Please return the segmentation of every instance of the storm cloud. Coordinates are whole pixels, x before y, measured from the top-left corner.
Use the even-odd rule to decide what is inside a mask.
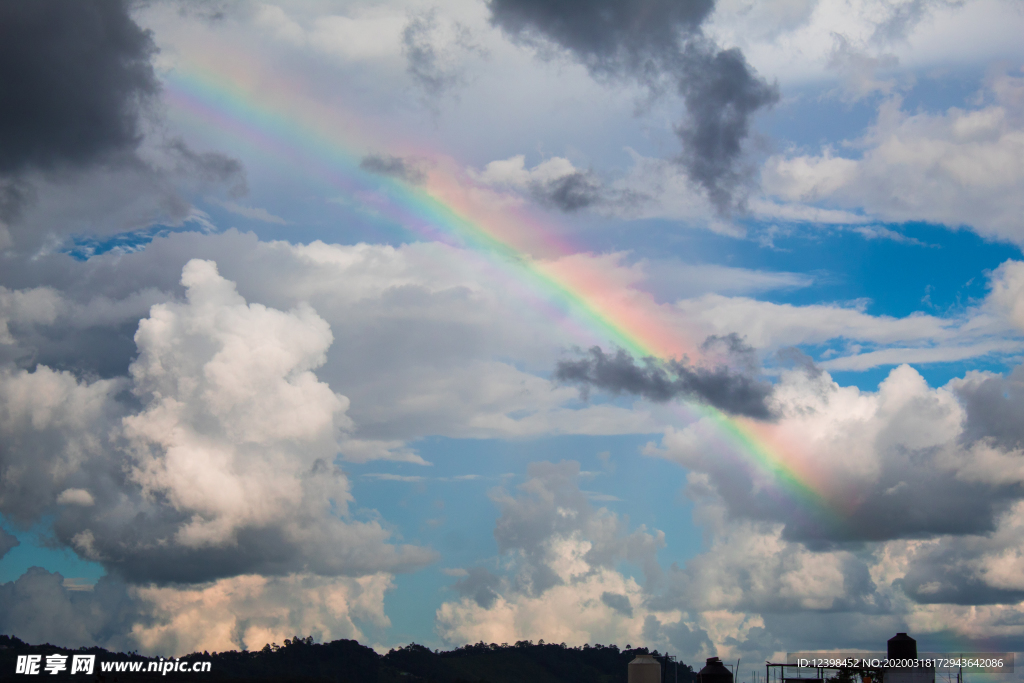
[[[779,99],[778,89],[756,74],[738,49],[722,50],[703,34],[701,25],[713,10],[714,1],[630,0],[625,2],[573,0],[550,2],[543,0],[491,0],[492,22],[517,39],[529,42],[550,41],[569,51],[597,77],[631,77],[655,91],[662,89],[667,79],[683,99],[687,115],[674,129],[684,147],[677,160],[692,181],[702,187],[715,207],[724,214],[742,203],[741,191],[750,178],[741,163],[743,141],[749,136],[750,119],[757,111],[775,103]]]
[[[83,165],[119,152],[134,150],[140,140],[139,109],[158,92],[158,85],[150,60],[156,49],[149,32],[140,28],[129,16],[127,4],[120,0],[91,0],[69,3],[52,0],[0,4],[0,92],[4,93],[0,108],[0,173],[11,174],[29,167],[48,169],[65,163]]]
[[[755,379],[749,367],[739,372],[723,364],[712,367],[694,366],[687,361],[674,359],[667,362],[645,359],[641,366],[627,351],[619,349],[613,354],[607,354],[599,347],[592,347],[584,358],[558,361],[554,374],[556,380],[581,386],[585,397],[592,388],[619,394],[632,394],[660,403],[678,399],[699,401],[730,413],[767,420],[775,417],[770,404],[773,390],[772,384]],[[735,334],[727,337],[711,337],[704,343],[707,348],[724,342],[731,354],[751,352]]]
[[[0,560],[13,548],[20,544],[17,538],[0,527]]]
[[[71,3],[42,0],[28,3],[3,3],[0,7],[0,195],[0,247],[35,253],[42,244],[63,244],[69,235],[103,235],[126,233],[159,224],[179,226],[196,215],[189,197],[221,193],[237,198],[249,191],[241,163],[218,151],[195,151],[164,125],[160,84],[151,62],[158,51],[150,31],[140,27],[132,17],[133,4],[123,0],[87,0]]]
[[[922,604],[943,604],[974,605],[1015,604],[1024,600],[1024,582],[1020,578],[1020,556],[1013,557],[1022,539],[1018,536],[1008,543],[997,533],[984,537],[947,538],[940,544],[925,544],[913,554],[907,573],[901,580],[901,588],[913,600]],[[999,565],[992,560],[1001,560],[1018,580],[1011,582],[991,571]],[[1006,563],[1007,555],[1017,562]]]

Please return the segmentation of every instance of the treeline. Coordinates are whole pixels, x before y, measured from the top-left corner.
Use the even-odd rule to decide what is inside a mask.
[[[521,641],[513,645],[480,643],[446,651],[435,651],[415,643],[381,655],[353,640],[339,640],[317,645],[309,637],[286,640],[283,646],[269,645],[258,651],[232,651],[216,653],[193,653],[180,659],[191,662],[211,661],[211,670],[207,673],[101,672],[101,662],[131,661],[144,663],[142,669],[158,659],[131,653],[110,652],[101,648],[67,649],[49,645],[29,645],[14,637],[0,636],[0,680],[30,680],[34,678],[15,674],[18,655],[41,654],[44,666],[47,655],[65,655],[96,654],[96,666],[92,675],[62,673],[52,676],[40,669],[40,676],[51,681],[96,681],[129,683],[135,681],[201,681],[212,683],[219,681],[267,680],[305,683],[627,683],[627,664],[638,654],[653,654],[662,658],[665,683],[694,683],[695,676],[692,668],[682,663],[669,662],[656,651],[651,652],[646,648],[619,649],[616,645],[586,645],[579,647]]]

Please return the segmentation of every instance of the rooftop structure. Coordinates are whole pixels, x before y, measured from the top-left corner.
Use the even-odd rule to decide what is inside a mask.
[[[765,683],[824,683],[829,680],[838,683],[936,683],[936,670],[934,666],[917,666],[918,653],[916,640],[903,631],[888,640],[886,652],[810,652],[790,653],[786,663],[766,663]],[[943,680],[948,679],[948,683],[963,683],[962,670],[944,670]]]

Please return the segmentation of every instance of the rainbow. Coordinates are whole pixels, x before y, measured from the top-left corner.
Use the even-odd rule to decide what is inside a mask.
[[[664,360],[698,354],[683,329],[671,327],[650,294],[616,281],[593,266],[593,259],[578,258],[579,252],[521,207],[474,181],[451,160],[407,145],[398,147],[435,163],[421,186],[361,170],[359,161],[367,154],[397,147],[393,135],[383,136],[371,124],[346,115],[342,109],[311,101],[298,86],[229,54],[208,56],[202,63],[185,63],[164,74],[165,96],[175,113],[233,138],[276,163],[284,161],[359,202],[379,220],[388,221],[425,238],[461,247],[505,269],[530,303],[542,307],[561,324],[573,329],[579,339],[602,341],[623,348],[637,358],[655,357]],[[701,435],[721,444],[721,457],[754,464],[773,485],[773,496],[794,502],[819,524],[839,525],[845,507],[807,459],[800,456],[801,449],[772,425],[730,416],[706,405],[679,405],[681,415],[707,433]],[[366,141],[388,139],[392,144],[367,147]]]

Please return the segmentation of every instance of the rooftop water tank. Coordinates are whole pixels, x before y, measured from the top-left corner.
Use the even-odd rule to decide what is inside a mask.
[[[661,664],[650,654],[639,654],[628,664],[627,673],[627,677],[628,683],[661,683]]]
[[[733,683],[733,675],[717,656],[706,659],[706,665],[698,674],[698,683]]]
[[[895,636],[887,641],[887,655],[889,659],[917,659],[917,647],[916,640],[911,637],[906,633],[897,633]]]

